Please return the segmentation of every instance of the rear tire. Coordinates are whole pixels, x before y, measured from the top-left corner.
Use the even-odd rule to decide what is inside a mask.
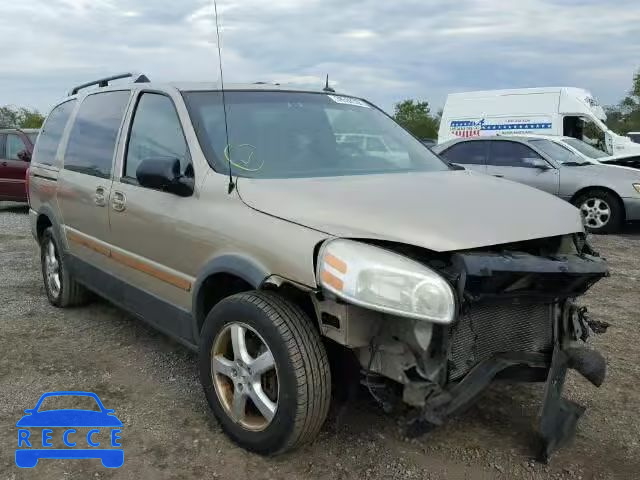
[[[580,210],[584,225],[586,230],[595,234],[600,234],[613,233],[619,231],[624,218],[624,208],[619,198],[614,194],[606,190],[594,189],[583,193],[574,199],[573,204]]]
[[[329,409],[331,381],[328,359],[319,335],[310,318],[296,305],[273,293],[254,291],[234,295],[220,301],[208,314],[202,331],[199,354],[199,371],[206,398],[222,428],[231,439],[245,449],[264,455],[279,454],[314,440],[325,420]],[[263,395],[270,391],[270,404],[276,406],[266,415],[262,414],[263,422],[258,421],[262,411],[251,395],[256,395],[255,388]],[[272,365],[269,371],[256,378],[256,359],[262,357],[266,351],[272,353]],[[276,380],[262,387],[263,376],[270,375],[272,380],[274,372]],[[251,345],[261,345],[259,350],[246,356]],[[246,404],[239,400],[240,407],[236,408],[236,397],[246,395]],[[241,336],[245,354],[237,354],[242,350],[236,347]],[[230,343],[232,352],[223,354],[225,342]],[[227,371],[223,374],[220,365]]]
[[[40,243],[40,250],[41,266],[45,289],[49,302],[54,306],[62,308],[80,305],[87,302],[89,295],[88,291],[73,278],[66,265],[59,244],[53,234],[52,227],[48,227],[43,232]]]

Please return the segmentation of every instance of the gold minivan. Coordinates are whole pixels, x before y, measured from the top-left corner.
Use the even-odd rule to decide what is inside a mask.
[[[598,387],[605,377],[603,356],[583,345],[595,324],[573,301],[608,272],[605,263],[588,247],[578,209],[547,193],[448,164],[368,101],[328,90],[312,91],[267,84],[236,85],[222,90],[218,84],[154,84],[142,75],[124,74],[78,86],[50,112],[37,142],[30,172],[30,213],[33,233],[40,246],[44,284],[50,303],[58,307],[80,305],[93,291],[199,352],[200,375],[206,398],[225,432],[242,447],[267,455],[283,452],[315,438],[327,415],[333,387],[355,389],[362,384],[385,408],[398,397],[415,410],[407,433],[418,435],[466,407],[496,378],[547,382],[540,428],[544,457],[572,434],[583,408],[561,397],[567,367],[576,369]],[[366,148],[345,138],[378,138],[386,149]],[[131,76],[129,84],[112,81]]]

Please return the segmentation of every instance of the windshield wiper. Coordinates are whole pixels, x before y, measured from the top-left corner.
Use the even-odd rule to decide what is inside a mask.
[[[594,165],[590,162],[563,162],[562,165],[565,166],[583,166]]]

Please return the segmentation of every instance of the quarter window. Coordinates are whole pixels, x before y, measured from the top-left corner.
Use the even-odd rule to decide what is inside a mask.
[[[485,165],[486,149],[486,141],[469,141],[456,144],[440,154],[444,158],[451,163]]]
[[[14,134],[8,134],[6,142],[6,158],[10,160],[19,160],[18,153],[26,150],[26,147],[23,141],[18,135]]]
[[[541,159],[542,157],[529,147],[521,143],[510,141],[492,141],[490,147],[490,152],[488,162],[489,165],[505,167],[517,167],[532,168],[531,159]]]
[[[61,104],[54,108],[50,113],[41,131],[36,144],[33,155],[33,163],[38,163],[48,165],[54,165],[59,166],[56,156],[59,144],[68,121],[73,110],[76,104],[76,100],[72,100]]]
[[[111,176],[113,158],[119,130],[129,97],[129,91],[111,91],[102,93],[89,95],[81,104],[71,132],[64,159],[64,168],[70,170],[107,179]]]

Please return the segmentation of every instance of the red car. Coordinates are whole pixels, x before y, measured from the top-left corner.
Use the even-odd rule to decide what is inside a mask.
[[[31,157],[39,130],[35,129],[4,129],[0,131],[0,201],[6,201],[27,202],[27,194],[25,184],[25,180],[26,172],[30,164]]]

